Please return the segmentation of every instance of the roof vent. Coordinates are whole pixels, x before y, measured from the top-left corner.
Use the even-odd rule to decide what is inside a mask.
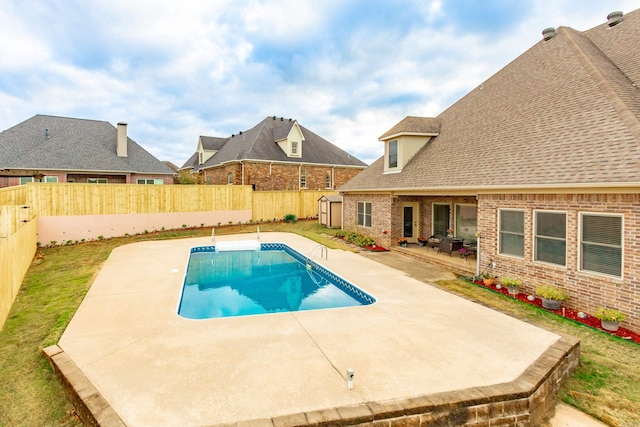
[[[553,38],[556,34],[556,29],[552,27],[547,27],[549,28],[545,28],[542,32],[543,38],[546,42],[547,41]]]
[[[50,136],[49,135],[49,129],[47,128],[45,128],[45,140],[48,140]]]
[[[276,120],[276,116],[273,116],[273,120]]]
[[[280,120],[283,121],[284,120],[283,117],[280,117]]]
[[[611,27],[616,25],[622,21],[623,17],[623,12],[621,11],[616,11],[609,13],[607,16],[608,26]]]

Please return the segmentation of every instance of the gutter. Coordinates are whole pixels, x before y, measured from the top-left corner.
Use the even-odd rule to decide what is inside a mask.
[[[540,185],[531,184],[527,185],[495,186],[436,187],[410,188],[397,187],[393,188],[347,189],[339,189],[340,193],[364,194],[377,193],[400,195],[468,195],[501,193],[506,194],[547,194],[570,193],[578,193],[582,192],[587,193],[636,193],[640,192],[640,182],[625,182],[621,183],[591,183],[587,184],[583,183],[552,184]]]
[[[303,162],[278,161],[259,159],[243,159],[241,160],[232,160],[223,162],[213,165],[206,167],[200,168],[200,170],[210,169],[213,168],[233,163],[240,162],[271,163],[272,164],[299,165],[303,164],[304,165],[316,166],[325,167],[340,167],[360,169],[366,169],[368,165],[361,166],[355,165],[331,164],[321,163]]]

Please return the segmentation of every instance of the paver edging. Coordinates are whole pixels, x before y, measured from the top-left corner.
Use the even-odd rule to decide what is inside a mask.
[[[58,376],[79,418],[85,425],[99,427],[126,427],[126,425],[115,412],[95,387],[62,349],[57,344],[43,349],[43,353]]]
[[[292,427],[311,425],[326,427],[362,424],[369,425],[385,422],[389,425],[400,425],[410,421],[428,423],[437,420],[441,422],[454,422],[458,425],[480,425],[497,421],[500,425],[526,426],[537,425],[553,411],[557,390],[578,365],[581,344],[574,337],[562,337],[550,347],[515,380],[511,382],[408,398],[358,404],[282,416],[269,419],[240,421],[235,425],[267,425]],[[120,427],[126,426],[98,391],[59,346],[55,345],[42,350],[58,375],[79,417],[87,426]]]

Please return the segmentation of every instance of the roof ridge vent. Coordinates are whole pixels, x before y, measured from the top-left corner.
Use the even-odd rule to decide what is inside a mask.
[[[616,11],[609,13],[607,16],[607,22],[609,27],[615,26],[616,25],[622,21],[623,17],[623,12],[621,11]]]
[[[556,33],[556,29],[553,27],[547,27],[542,31],[542,35],[544,40],[547,41],[555,37]]]

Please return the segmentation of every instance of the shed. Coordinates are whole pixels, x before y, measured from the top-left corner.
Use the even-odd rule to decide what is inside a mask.
[[[342,222],[342,196],[336,195],[324,195],[318,200],[319,204],[318,216],[320,224],[330,228],[341,228]]]

